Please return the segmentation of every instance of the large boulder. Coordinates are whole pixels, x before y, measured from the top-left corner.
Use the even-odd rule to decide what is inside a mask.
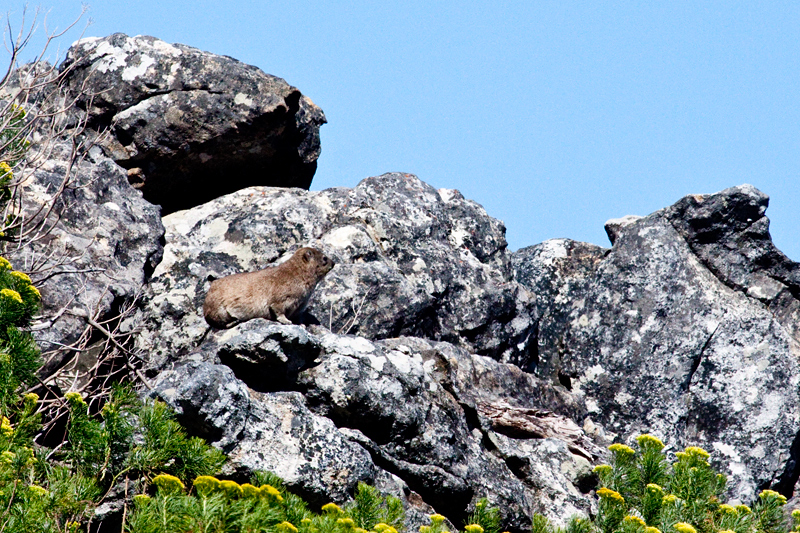
[[[326,122],[323,112],[296,89],[283,80],[229,57],[217,55],[179,44],[169,44],[149,36],[131,37],[119,33],[103,38],[86,38],[74,43],[60,68],[65,74],[66,86],[77,100],[78,108],[88,111],[87,127],[91,130],[108,133],[99,137],[109,156],[128,170],[130,181],[141,189],[148,201],[162,206],[164,214],[198,205],[221,195],[252,185],[309,188],[320,152],[319,127]]]
[[[198,207],[167,216],[164,220],[167,229],[164,259],[155,272],[142,307],[143,332],[138,338],[140,350],[150,355],[150,367],[158,368],[193,351],[209,330],[200,310],[210,281],[228,274],[262,268],[305,245],[317,246],[336,261],[336,267],[319,283],[309,303],[307,321],[322,323],[332,331],[379,339],[407,335],[448,341],[478,353],[525,367],[531,358],[525,349],[532,334],[532,298],[513,280],[502,223],[488,216],[479,205],[463,198],[456,190],[436,190],[409,174],[388,174],[366,179],[353,189],[337,188],[317,192],[263,187],[241,190]]]
[[[642,432],[651,432],[665,439],[672,448],[698,444],[711,451],[718,467],[730,475],[731,494],[748,502],[762,488],[773,487],[789,495],[799,475],[795,442],[800,428],[800,348],[798,330],[798,267],[771,245],[766,216],[767,197],[750,186],[740,186],[716,194],[691,196],[646,217],[629,217],[609,222],[607,229],[614,246],[610,249],[559,239],[518,251],[513,259],[517,280],[538,294],[538,337],[536,374],[564,384],[585,399],[590,419],[625,441]]]

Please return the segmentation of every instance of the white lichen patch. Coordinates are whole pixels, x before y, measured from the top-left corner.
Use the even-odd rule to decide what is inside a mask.
[[[712,444],[712,447],[719,453],[737,462],[741,461],[741,457],[740,455],[734,446],[717,441]]]
[[[335,229],[322,237],[322,242],[334,248],[343,249],[353,245],[356,240],[364,235],[362,230],[354,226],[343,226]]]
[[[89,59],[93,61],[95,70],[102,73],[113,71],[126,66],[128,58],[128,55],[126,51],[113,45],[106,41],[104,41],[97,46]]]
[[[204,224],[201,230],[201,234],[206,240],[217,239],[223,239],[229,228],[228,222],[221,218],[217,218],[205,224]]]
[[[149,67],[155,64],[156,60],[150,56],[142,55],[139,60],[139,64],[135,66],[131,65],[127,66],[123,71],[121,75],[122,80],[127,81],[132,81],[138,77],[143,76],[147,71]]]
[[[760,412],[754,419],[754,425],[756,429],[763,429],[774,426],[781,416],[785,407],[784,403],[783,393],[777,391],[773,391],[766,394],[761,391],[758,396],[762,399],[762,404]]]
[[[408,355],[395,350],[393,350],[386,353],[386,357],[393,366],[400,372],[404,374],[422,375],[422,370],[421,365],[411,357]]]
[[[448,239],[451,245],[455,248],[461,248],[464,244],[466,239],[470,236],[469,232],[461,228],[456,228],[448,234]]]
[[[247,94],[243,93],[237,93],[234,98],[234,103],[237,105],[244,105],[250,107],[252,106],[254,102]]]
[[[635,397],[625,391],[621,391],[616,394],[614,398],[615,402],[622,406],[626,404],[635,400]]]

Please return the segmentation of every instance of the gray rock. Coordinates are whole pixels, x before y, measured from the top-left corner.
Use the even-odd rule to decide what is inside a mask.
[[[70,48],[61,69],[67,71],[66,85],[78,99],[78,106],[89,111],[88,128],[98,131],[110,130],[110,135],[101,138],[107,152],[116,162],[127,169],[132,183],[141,188],[147,200],[162,206],[164,213],[192,207],[226,193],[252,185],[308,188],[314,175],[320,150],[319,127],[326,122],[323,112],[296,89],[282,80],[229,57],[216,55],[180,44],[168,44],[150,36],[131,37],[118,33],[108,37],[81,39]]]
[[[225,452],[229,456],[228,474],[245,477],[256,470],[272,471],[284,479],[288,488],[317,506],[333,501],[342,502],[349,498],[359,481],[369,482],[375,478],[375,468],[366,451],[346,438],[329,420],[311,413],[305,405],[302,395],[296,392],[280,392],[264,394],[249,390],[243,382],[239,381],[228,367],[197,361],[193,361],[160,374],[151,395],[166,402],[176,410],[179,420],[195,434],[205,437]]]
[[[792,295],[797,267],[776,250],[770,241],[765,216],[766,196],[746,185],[712,195],[687,197],[672,206],[646,217],[613,225],[612,250],[560,239],[518,251],[513,258],[517,279],[538,295],[538,345],[536,374],[564,383],[585,400],[589,414],[588,423],[599,422],[622,441],[647,431],[662,437],[673,448],[699,444],[711,452],[717,466],[730,475],[731,495],[748,502],[760,488],[775,487],[788,495],[799,474],[793,444],[800,428],[800,404],[798,394],[800,348],[796,322],[797,300]]]
[[[301,391],[312,412],[333,422],[348,439],[368,450],[376,470],[390,473],[409,488],[405,493],[407,505],[414,500],[408,496],[412,490],[426,504],[459,524],[481,496],[503,509],[506,527],[518,532],[527,529],[533,512],[543,512],[560,523],[569,516],[563,516],[564,509],[587,514],[593,509],[591,499],[581,491],[591,489],[590,464],[600,453],[580,428],[565,415],[556,414],[553,409],[573,416],[585,411],[569,392],[521,371],[518,367],[469,353],[447,343],[439,343],[408,337],[372,342],[364,338],[337,335],[317,326],[306,338],[318,356],[300,372],[295,382],[283,381],[284,389]],[[262,320],[250,322],[249,330],[255,339],[270,336],[273,353],[291,353],[302,327],[273,325]],[[206,356],[230,339],[242,338],[243,323],[228,331],[211,334],[200,350]],[[514,421],[525,419],[536,431],[510,431],[513,424],[497,415],[499,409],[520,413]],[[258,343],[240,344],[239,357],[252,362],[261,350]],[[243,367],[238,374],[245,381],[258,372]]]
[[[150,354],[150,366],[157,368],[196,349],[208,329],[200,311],[210,280],[236,272],[258,269],[288,255],[299,246],[314,245],[336,261],[336,266],[319,284],[309,303],[307,322],[320,322],[335,332],[356,334],[373,339],[410,335],[452,342],[470,350],[525,367],[531,358],[526,349],[533,331],[533,300],[512,278],[502,223],[488,216],[480,206],[463,198],[457,191],[436,190],[408,174],[390,174],[366,179],[353,189],[338,188],[317,192],[271,188],[252,188],[239,191],[198,207],[170,215],[163,220],[167,228],[165,258],[155,271],[142,312],[144,330],[138,340],[141,350]]]
[[[15,267],[28,271],[42,295],[42,313],[34,328],[35,338],[44,352],[57,350],[78,340],[88,326],[85,316],[95,316],[100,321],[113,318],[141,292],[143,285],[161,258],[163,229],[157,207],[147,202],[127,182],[125,171],[109,159],[93,151],[71,161],[71,144],[56,138],[20,190],[28,219],[22,231],[29,232],[24,246],[6,245],[7,256]],[[48,375],[74,353],[68,350],[52,354],[41,374]]]

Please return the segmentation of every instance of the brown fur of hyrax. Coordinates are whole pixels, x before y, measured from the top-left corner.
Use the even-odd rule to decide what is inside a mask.
[[[229,328],[241,322],[254,318],[264,318],[286,324],[292,324],[291,319],[303,312],[316,285],[333,267],[335,263],[320,251],[314,248],[305,247],[297,250],[291,258],[282,264],[257,271],[230,275],[212,282],[204,303],[203,310],[206,321],[215,328]]]

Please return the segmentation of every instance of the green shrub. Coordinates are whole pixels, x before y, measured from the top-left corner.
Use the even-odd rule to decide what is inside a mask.
[[[362,483],[357,487],[354,501],[342,508],[332,503],[323,506],[320,513],[312,513],[302,499],[286,491],[282,481],[275,474],[259,472],[254,475],[250,482],[241,485],[229,480],[219,480],[210,476],[197,476],[189,491],[177,477],[164,475],[152,479],[157,491],[153,496],[143,495],[137,496],[135,509],[126,525],[130,533],[173,533],[205,531],[304,533],[395,533],[402,528],[404,513],[400,500],[390,496],[381,496],[377,489]]]
[[[724,504],[720,502],[726,490],[727,479],[724,475],[715,471],[708,462],[710,455],[702,448],[691,446],[675,454],[675,460],[671,464],[663,452],[664,444],[657,438],[647,434],[637,437],[637,450],[623,444],[613,444],[608,448],[612,453],[610,464],[597,466],[594,470],[600,481],[598,514],[593,521],[577,518],[571,520],[566,529],[566,533],[785,533],[787,529],[783,508],[787,498],[771,489],[762,491],[753,506]],[[554,533],[558,531],[542,515],[535,515],[532,526],[532,533]],[[795,518],[795,530],[800,531],[800,512]]]

